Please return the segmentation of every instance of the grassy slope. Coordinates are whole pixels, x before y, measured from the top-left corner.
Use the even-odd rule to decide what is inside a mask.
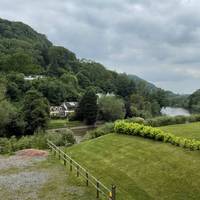
[[[52,119],[49,121],[48,128],[48,129],[52,129],[63,128],[69,127],[82,126],[84,125],[84,123],[79,121],[68,121],[65,119]]]
[[[200,166],[199,151],[193,152],[167,144],[138,137],[110,134],[100,138],[82,143],[69,148],[67,148],[67,152],[104,183],[109,186],[114,182],[117,186],[118,195],[117,193],[118,200],[131,200],[138,199],[147,200],[156,199],[177,200],[200,199],[200,175],[199,170]]]
[[[159,127],[163,130],[174,134],[178,136],[187,138],[196,139],[200,140],[200,122],[197,122],[193,123],[183,124],[175,125],[174,125]]]

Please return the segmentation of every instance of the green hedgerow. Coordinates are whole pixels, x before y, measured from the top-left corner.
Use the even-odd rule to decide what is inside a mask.
[[[182,147],[187,148],[191,150],[200,150],[200,141],[194,139],[190,139],[178,137],[170,133],[167,133],[162,130],[158,128],[150,127],[152,126],[147,126],[143,124],[133,123],[129,123],[124,120],[119,121],[115,122],[114,127],[114,131],[119,134],[124,134],[128,135],[139,136],[152,139],[159,141],[162,141],[166,143],[170,143],[173,145]]]

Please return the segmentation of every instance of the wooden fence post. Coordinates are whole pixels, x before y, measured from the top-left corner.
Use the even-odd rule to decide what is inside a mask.
[[[86,172],[86,183],[87,187],[89,184],[89,179],[88,181],[89,177],[88,172]]]
[[[97,198],[99,198],[99,182],[97,180],[96,184],[97,190]]]
[[[79,177],[79,166],[77,164],[77,177]]]
[[[64,154],[64,164],[66,167],[66,154]]]
[[[116,186],[114,185],[112,185],[112,200],[116,200]]]
[[[70,158],[70,171],[72,171],[72,160]]]
[[[59,150],[59,161],[60,159],[60,148]]]

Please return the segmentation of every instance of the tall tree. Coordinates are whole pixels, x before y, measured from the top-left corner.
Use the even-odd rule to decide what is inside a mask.
[[[44,129],[43,130],[47,127],[47,123],[49,119],[49,107],[48,100],[41,95],[43,94],[41,94],[35,90],[31,90],[26,93],[24,103],[23,110],[24,114],[25,126],[25,133],[28,134],[32,134],[36,131],[40,129]]]
[[[96,122],[98,109],[97,102],[97,97],[95,92],[93,88],[88,88],[86,92],[83,96],[80,102],[79,109],[78,113],[79,112],[84,120],[85,120],[87,124],[94,124]]]

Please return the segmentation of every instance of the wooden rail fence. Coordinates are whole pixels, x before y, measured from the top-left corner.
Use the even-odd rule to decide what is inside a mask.
[[[113,184],[111,189],[108,188],[103,184],[96,178],[92,175],[85,169],[68,155],[58,147],[52,142],[49,140],[47,140],[47,143],[51,151],[55,156],[57,155],[60,161],[62,159],[65,166],[66,166],[68,162],[70,171],[73,171],[73,168],[76,172],[76,176],[78,177],[81,176],[85,179],[86,183],[86,186],[89,186],[90,183],[96,190],[96,198],[99,199],[100,197],[100,193],[105,198],[108,200],[116,200],[116,186],[114,185]]]

